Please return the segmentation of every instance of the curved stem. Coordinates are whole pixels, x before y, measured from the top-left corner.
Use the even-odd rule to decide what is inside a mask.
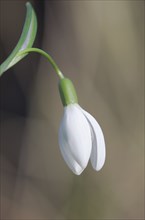
[[[35,52],[40,54],[47,58],[47,59],[51,64],[56,72],[60,79],[64,78],[63,74],[62,73],[55,62],[49,54],[48,54],[44,51],[38,48],[30,48],[23,50],[18,53],[19,54],[21,55],[27,53],[31,52]]]

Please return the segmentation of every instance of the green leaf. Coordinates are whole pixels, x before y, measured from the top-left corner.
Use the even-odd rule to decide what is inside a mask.
[[[25,50],[23,49],[31,48],[35,39],[36,34],[37,30],[37,19],[35,13],[35,12],[32,7],[30,3],[28,1],[26,4],[27,10],[25,22],[22,33],[18,42],[16,46],[12,52],[9,56],[0,66],[0,76],[7,70],[17,63],[18,62],[24,57],[28,54],[21,54],[20,56],[19,52]]]

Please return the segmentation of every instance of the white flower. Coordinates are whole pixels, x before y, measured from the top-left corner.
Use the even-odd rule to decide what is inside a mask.
[[[76,175],[80,175],[86,167],[90,158],[91,162],[91,163],[93,167],[96,171],[98,171],[103,167],[105,160],[106,155],[105,144],[103,133],[99,125],[95,119],[87,112],[82,109],[77,103],[72,103],[74,104],[69,104],[64,107],[64,114],[61,123],[59,131],[59,143],[61,152],[64,159],[69,167]]]

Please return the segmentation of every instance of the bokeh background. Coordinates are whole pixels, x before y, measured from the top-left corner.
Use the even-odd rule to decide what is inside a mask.
[[[77,220],[82,219],[111,219],[144,219],[144,36],[144,1],[74,1],[53,1],[33,0],[32,3],[37,14],[38,22],[38,32],[35,46],[40,47],[51,54],[64,74],[74,82],[78,95],[80,105],[94,116],[100,124],[104,132],[107,151],[107,157],[105,165],[100,172],[95,172],[89,164],[81,176],[76,176],[69,170],[61,156],[58,144],[58,130],[63,111],[58,92],[58,78],[48,62],[37,54],[30,55],[5,73],[0,79],[0,110],[1,122],[0,133],[1,155],[1,219],[27,220],[33,219],[37,220],[50,219],[60,220],[67,219]],[[24,22],[26,10],[24,0],[0,0],[0,48],[1,62],[5,60],[17,43],[21,33]]]

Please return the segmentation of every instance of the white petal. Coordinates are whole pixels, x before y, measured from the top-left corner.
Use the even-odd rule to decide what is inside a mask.
[[[67,145],[62,138],[62,137],[60,133],[60,138],[59,140],[60,146],[64,146],[62,147],[60,147],[61,152],[64,159],[68,166],[73,172],[74,174],[79,175],[83,172],[84,168],[81,167],[73,158],[70,151],[69,152],[69,148],[65,145]],[[61,129],[60,132],[61,133]]]
[[[102,130],[100,126],[93,116],[92,116],[87,112],[82,109],[82,110],[84,114],[88,120],[89,121],[92,132],[92,136],[93,142],[92,146],[91,159],[91,163],[94,169],[98,171],[103,167],[105,161],[106,155],[105,143],[104,136]]]
[[[59,143],[61,150],[63,156],[69,167],[73,167],[78,166],[83,170],[87,165],[90,157],[92,145],[91,138],[91,133],[90,128],[88,122],[86,118],[80,109],[77,104],[70,104],[64,108],[64,113],[63,118],[61,122],[59,133]]]

